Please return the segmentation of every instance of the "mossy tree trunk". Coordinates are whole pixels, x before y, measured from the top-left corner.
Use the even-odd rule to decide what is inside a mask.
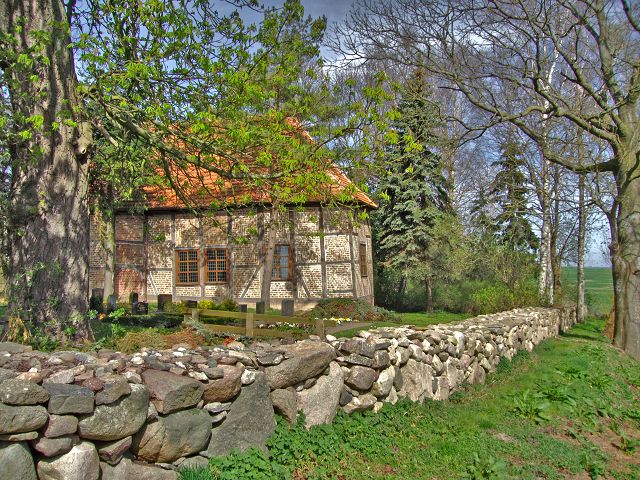
[[[6,249],[9,303],[9,317],[19,317],[32,329],[38,329],[57,338],[73,336],[91,338],[91,331],[86,317],[88,293],[89,220],[87,202],[88,173],[87,159],[91,143],[91,129],[80,119],[76,77],[66,13],[61,0],[5,0],[0,7],[0,30],[4,35],[5,51],[2,55],[2,67],[11,102],[13,135],[9,147],[11,159],[11,183],[8,200]]]

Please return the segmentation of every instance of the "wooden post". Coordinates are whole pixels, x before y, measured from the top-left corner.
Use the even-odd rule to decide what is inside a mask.
[[[316,318],[315,321],[315,331],[317,335],[321,337],[321,339],[324,338],[324,320],[320,318]]]
[[[246,315],[245,325],[246,335],[250,337],[254,337],[254,315],[252,312],[248,312]]]
[[[195,308],[193,310],[192,308],[191,314],[192,320],[197,321],[195,322],[199,321],[199,309]]]

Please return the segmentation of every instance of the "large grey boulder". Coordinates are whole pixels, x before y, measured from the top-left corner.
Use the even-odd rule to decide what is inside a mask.
[[[331,362],[329,368],[329,374],[320,377],[314,386],[298,393],[298,399],[300,408],[305,415],[305,423],[308,428],[314,425],[324,424],[328,424],[332,422],[337,412],[339,406],[340,398],[344,381],[344,374],[341,368],[336,362]]]
[[[3,368],[0,368],[0,381],[3,381],[8,379],[15,378],[18,374],[14,371]]]
[[[395,376],[395,370],[392,366],[379,373],[377,380],[373,384],[370,392],[378,398],[387,396],[390,392],[394,382]]]
[[[340,347],[340,352],[345,352],[349,354],[356,354],[371,358],[373,358],[375,353],[376,349],[375,345],[367,342],[363,339],[359,338],[351,338],[343,343]]]
[[[432,398],[433,394],[433,388],[432,384],[433,374],[433,369],[424,363],[418,362],[413,359],[409,359],[405,365],[400,369],[402,374],[403,384],[401,391],[398,392],[401,397],[407,397],[414,402],[421,401],[425,398]]]
[[[234,366],[222,365],[217,368],[223,372],[223,377],[212,380],[205,386],[203,397],[205,403],[211,403],[218,402],[223,403],[227,402],[233,398],[239,393],[242,386],[242,379],[243,369]]]
[[[179,375],[166,371],[149,369],[142,372],[142,378],[149,391],[154,404],[159,413],[169,413],[196,405],[201,400],[204,389],[202,383],[189,377]]]
[[[49,418],[46,428],[43,433],[45,437],[53,438],[75,433],[77,430],[78,420],[75,416],[67,415],[61,416],[51,414]]]
[[[138,463],[134,462],[127,458],[123,458],[117,465],[113,466],[103,462],[100,463],[101,474],[101,480],[178,480],[178,474],[172,470],[166,470],[160,467],[152,465]]]
[[[101,378],[104,383],[103,389],[96,394],[95,399],[96,405],[109,404],[114,402],[122,397],[130,394],[131,389],[126,378],[120,375],[112,375]]]
[[[258,447],[266,450],[264,444],[274,431],[276,425],[273,407],[269,394],[270,390],[264,373],[257,372],[255,381],[251,385],[243,387],[239,395],[232,405],[224,422],[219,426],[213,429],[207,452],[211,456],[223,456],[235,449],[243,451],[251,447]]]
[[[275,411],[287,419],[291,423],[295,423],[297,415],[297,395],[292,391],[284,389],[276,389],[271,392],[270,395],[273,405]]]
[[[0,402],[13,405],[34,405],[47,402],[49,399],[49,394],[44,388],[32,382],[13,378],[5,380],[0,383]]]
[[[271,389],[285,388],[294,385],[310,378],[320,375],[329,364],[336,356],[334,348],[330,345],[326,343],[310,341],[303,341],[283,348],[290,357],[279,364],[265,368],[267,381]]]
[[[83,386],[60,383],[45,383],[44,387],[49,394],[48,412],[59,415],[70,414],[75,414],[92,413],[94,406],[94,393],[89,389]]]
[[[377,377],[377,372],[370,368],[357,365],[350,369],[349,373],[345,379],[345,383],[350,387],[360,391],[368,391]]]
[[[100,473],[98,453],[94,445],[89,442],[83,442],[73,447],[68,453],[58,457],[40,460],[37,465],[37,471],[39,480],[98,480]]]
[[[0,442],[0,480],[37,480],[35,467],[29,447],[25,442]]]
[[[65,437],[52,438],[42,437],[31,442],[32,447],[38,452],[47,457],[54,457],[66,453],[71,450],[74,444],[80,443],[78,437],[65,436]]]
[[[124,454],[128,451],[132,444],[132,437],[130,436],[113,442],[105,442],[107,443],[100,442],[96,445],[98,452],[101,461],[105,461],[111,465],[117,464],[122,458]]]
[[[92,414],[81,419],[78,424],[79,435],[83,438],[94,440],[109,441],[117,440],[134,434],[142,427],[146,419],[149,405],[149,393],[145,386],[132,384],[130,394],[111,404],[97,406]]]
[[[356,411],[362,411],[372,409],[376,403],[377,400],[375,396],[371,394],[365,394],[359,397],[354,397],[348,404],[343,407],[344,411],[348,414],[350,414]]]
[[[48,419],[48,414],[46,409],[41,406],[11,406],[0,403],[0,434],[4,434],[28,432],[38,429],[45,425]]]
[[[194,408],[159,417],[154,421],[146,424],[133,438],[132,450],[138,459],[150,463],[171,463],[181,457],[196,453],[206,448],[211,432],[211,422],[209,414],[202,409]]]

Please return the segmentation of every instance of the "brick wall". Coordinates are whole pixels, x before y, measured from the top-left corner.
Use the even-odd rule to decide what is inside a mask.
[[[127,300],[130,292],[142,292],[143,288],[143,273],[139,270],[131,268],[126,268],[117,270],[114,283],[116,296],[121,300]]]
[[[325,251],[325,257],[327,262],[351,262],[351,252],[349,242],[349,235],[326,235],[324,239]]]
[[[326,266],[327,276],[327,284],[329,293],[330,292],[351,290],[353,288],[351,263],[342,263],[340,264],[329,264]]]
[[[202,221],[203,225],[203,240],[205,245],[213,246],[222,245],[228,245],[228,216],[225,214],[221,215],[205,216]]]
[[[191,216],[181,215],[176,215],[175,222],[175,247],[199,247],[201,244],[200,237],[200,220]]]
[[[173,294],[173,272],[169,270],[167,271],[149,271],[147,278],[147,287],[148,295],[155,296],[159,294]]]
[[[115,225],[115,236],[116,242],[120,241],[143,242],[143,222],[144,220],[142,215],[122,215],[120,214],[116,216]]]

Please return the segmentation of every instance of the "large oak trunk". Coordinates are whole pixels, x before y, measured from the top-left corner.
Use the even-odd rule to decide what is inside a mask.
[[[10,145],[12,179],[9,198],[6,246],[9,302],[9,317],[20,317],[31,328],[38,328],[58,338],[75,333],[82,338],[91,338],[91,331],[86,318],[88,291],[89,220],[87,206],[87,151],[91,142],[89,130],[78,116],[77,82],[63,4],[60,0],[5,0],[0,7],[0,29],[14,37],[16,54],[25,54],[34,59],[33,67],[15,63],[3,66],[9,89],[16,131],[31,130],[32,138]],[[42,128],[38,127],[20,118],[42,118]],[[51,38],[41,47],[33,43],[41,38]],[[25,23],[20,31],[15,28],[20,18]],[[34,35],[38,31],[45,35]]]
[[[620,208],[617,223],[618,240],[611,243],[611,254],[614,286],[615,312],[614,344],[624,350],[635,358],[640,359],[640,175],[640,168],[637,163],[639,154],[633,149],[629,149],[627,154],[619,156],[621,167],[616,178],[620,204]]]

